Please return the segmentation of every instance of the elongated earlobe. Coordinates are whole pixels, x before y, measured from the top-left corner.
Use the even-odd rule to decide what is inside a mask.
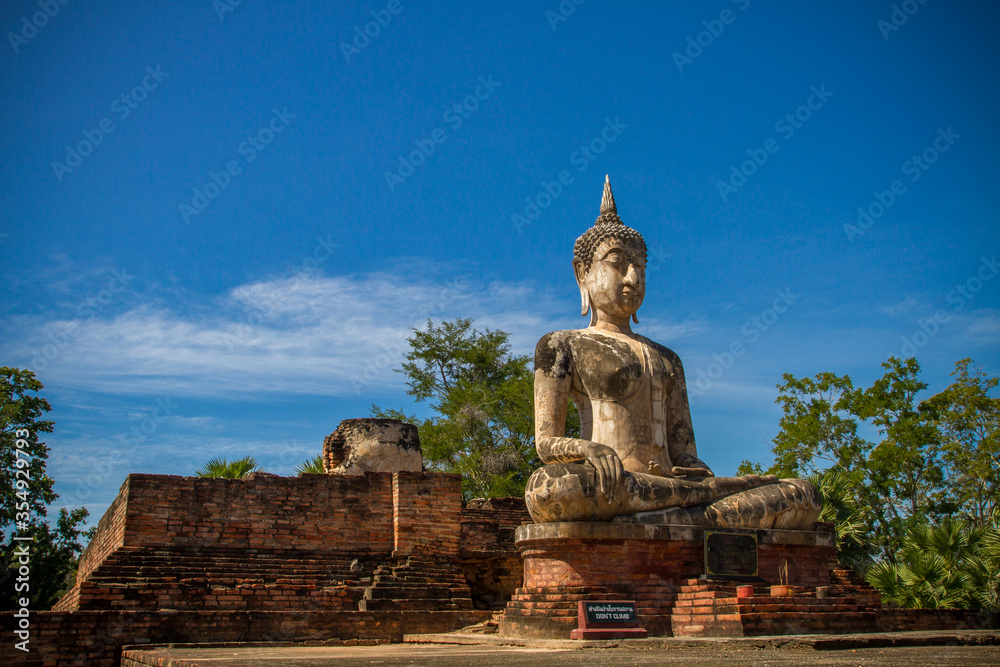
[[[636,313],[633,313],[632,316],[632,321],[637,324],[639,323],[639,321]]]
[[[581,316],[586,316],[591,310],[589,297],[589,293],[583,285],[580,285],[581,299]]]

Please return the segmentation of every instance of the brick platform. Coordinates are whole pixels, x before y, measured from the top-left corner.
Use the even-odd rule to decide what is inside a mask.
[[[57,611],[125,609],[292,610],[448,610],[473,608],[472,593],[462,566],[463,556],[469,561],[515,557],[512,541],[505,548],[499,536],[501,522],[518,514],[516,503],[497,512],[478,509],[477,553],[463,553],[463,511],[459,475],[399,472],[358,475],[309,475],[293,478],[266,476],[243,480],[208,479],[157,475],[130,475],[98,526],[97,534],[81,557],[77,583],[52,610]]]
[[[686,526],[598,523],[527,524],[516,531],[516,542],[524,560],[524,585],[515,592],[499,624],[502,637],[565,639],[577,624],[577,605],[580,600],[635,600],[639,619],[652,636],[744,636],[822,632],[831,633],[917,629],[955,629],[981,627],[977,615],[969,612],[939,612],[927,610],[882,610],[879,593],[836,564],[835,537],[829,524],[818,524],[806,531],[767,530],[743,531],[756,534],[758,545],[758,571],[762,581],[749,597],[737,598],[735,582],[704,580],[704,529]],[[779,582],[778,570],[785,562],[796,593],[792,597],[772,598],[768,586]]]
[[[162,642],[330,639],[400,640],[404,631],[445,632],[487,620],[521,583],[521,564],[513,539],[514,527],[529,518],[522,499],[494,499],[462,505],[460,476],[451,474],[398,472],[357,475],[308,475],[292,478],[264,475],[238,480],[135,474],[128,476],[81,558],[76,584],[50,612],[32,613],[33,650],[43,647],[41,664],[113,664],[118,646],[154,640]],[[0,614],[0,629],[9,634],[18,621],[9,612]],[[23,654],[7,653],[0,647],[0,665],[6,657],[23,659]]]

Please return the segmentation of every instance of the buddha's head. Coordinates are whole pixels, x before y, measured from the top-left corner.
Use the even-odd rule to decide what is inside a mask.
[[[599,216],[594,225],[578,238],[575,244],[573,264],[576,279],[581,291],[582,308],[581,315],[591,314],[591,326],[597,322],[599,311],[618,319],[637,321],[636,312],[644,299],[645,281],[646,246],[642,236],[635,230],[626,226],[618,216],[608,176],[606,178]]]

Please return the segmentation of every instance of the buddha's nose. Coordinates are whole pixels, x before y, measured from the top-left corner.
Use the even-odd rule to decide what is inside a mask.
[[[634,286],[638,285],[638,274],[636,270],[635,265],[630,263],[629,268],[624,279],[624,284],[630,286]]]

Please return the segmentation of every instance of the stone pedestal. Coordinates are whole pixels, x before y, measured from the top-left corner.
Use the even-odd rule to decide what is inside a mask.
[[[704,528],[687,526],[571,522],[522,525],[515,533],[516,544],[524,561],[524,584],[511,599],[499,624],[502,637],[568,638],[577,624],[577,607],[580,600],[635,600],[639,619],[651,635],[675,635],[672,619],[678,602],[691,594],[714,599],[713,589],[732,587],[734,600],[736,581],[717,584],[700,579],[704,573]],[[830,524],[817,524],[805,531],[769,530],[735,531],[756,534],[758,545],[758,565],[761,586],[779,582],[779,568],[787,562],[789,582],[805,591],[831,584],[831,567],[836,565],[835,537]],[[744,634],[721,626],[708,634]]]

